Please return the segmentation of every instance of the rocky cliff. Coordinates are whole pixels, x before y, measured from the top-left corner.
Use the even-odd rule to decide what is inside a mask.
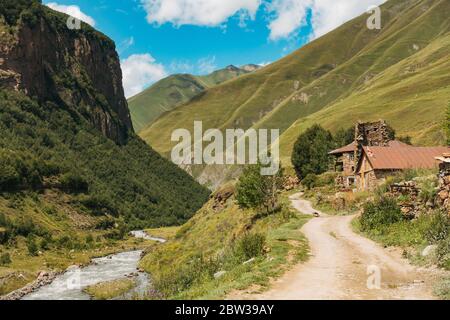
[[[24,1],[15,20],[11,12],[7,12],[7,3],[16,1],[6,0],[0,8],[0,87],[14,88],[36,98],[42,102],[49,101],[69,110],[76,117],[84,117],[106,136],[119,144],[124,144],[133,130],[130,116],[122,85],[122,76],[119,60],[114,43],[105,36],[83,22],[80,29],[70,29],[67,25],[68,16],[54,11],[40,4],[40,1]]]

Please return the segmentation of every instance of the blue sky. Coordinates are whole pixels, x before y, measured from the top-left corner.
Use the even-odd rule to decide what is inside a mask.
[[[231,64],[238,66],[250,63],[265,64],[276,61],[311,40],[329,31],[349,19],[364,12],[370,4],[380,4],[383,0],[108,0],[44,0],[43,2],[56,10],[68,13],[91,24],[114,40],[121,59],[124,76],[124,85],[127,97],[137,93],[161,78],[174,73],[184,73],[205,74]]]

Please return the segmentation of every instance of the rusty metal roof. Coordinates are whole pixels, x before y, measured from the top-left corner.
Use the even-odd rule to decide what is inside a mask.
[[[346,153],[354,152],[355,150],[356,144],[357,143],[353,142],[352,143],[348,145],[338,149],[334,150],[328,153],[331,155],[341,154]],[[397,140],[391,140],[393,141],[389,141],[389,147],[412,147],[412,146]]]
[[[328,153],[331,154],[340,154],[344,153],[353,152],[355,151],[356,144],[357,143],[353,142],[352,143],[348,145],[332,151]]]
[[[439,162],[436,157],[450,151],[450,147],[410,147],[407,148],[403,147],[363,147],[364,151],[373,169],[414,169],[423,168],[425,169],[437,167]]]

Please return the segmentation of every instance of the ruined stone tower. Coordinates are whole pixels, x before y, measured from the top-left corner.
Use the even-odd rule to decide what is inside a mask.
[[[359,121],[355,127],[355,140],[356,144],[355,155],[355,159],[356,163],[358,162],[362,153],[362,148],[365,146],[389,146],[389,142],[395,138],[395,133],[387,124],[384,120],[380,120],[376,122],[368,122],[364,123]]]

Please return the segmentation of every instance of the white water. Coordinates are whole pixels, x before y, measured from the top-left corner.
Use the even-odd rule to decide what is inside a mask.
[[[130,232],[131,235],[137,238],[143,238],[141,239],[156,241],[161,243],[165,243],[167,240],[161,238],[153,237],[145,232],[146,231],[139,230],[138,231],[134,231]]]
[[[66,272],[56,277],[54,281],[50,284],[42,287],[30,294],[23,297],[23,300],[89,300],[90,296],[83,292],[83,289],[89,286],[104,282],[111,281],[124,278],[128,275],[137,272],[137,267],[142,251],[130,251],[92,260],[92,264],[84,268],[74,267],[69,268]],[[148,287],[149,280],[146,274],[140,274],[136,279],[138,288],[144,292],[136,292],[136,294],[143,294]]]
[[[82,291],[87,287],[100,283],[121,279],[131,274],[136,273],[142,251],[130,251],[95,259],[94,258],[89,266],[82,268],[74,266],[69,268],[66,272],[56,277],[51,284],[42,287],[22,298],[24,300],[89,300],[90,296]],[[139,296],[145,294],[149,288],[150,279],[146,273],[139,273],[135,278],[137,282],[136,288],[117,299],[131,299],[135,295]],[[144,231],[132,231],[131,233],[134,237],[149,240],[157,241],[163,243],[167,241],[164,239],[152,237]]]

